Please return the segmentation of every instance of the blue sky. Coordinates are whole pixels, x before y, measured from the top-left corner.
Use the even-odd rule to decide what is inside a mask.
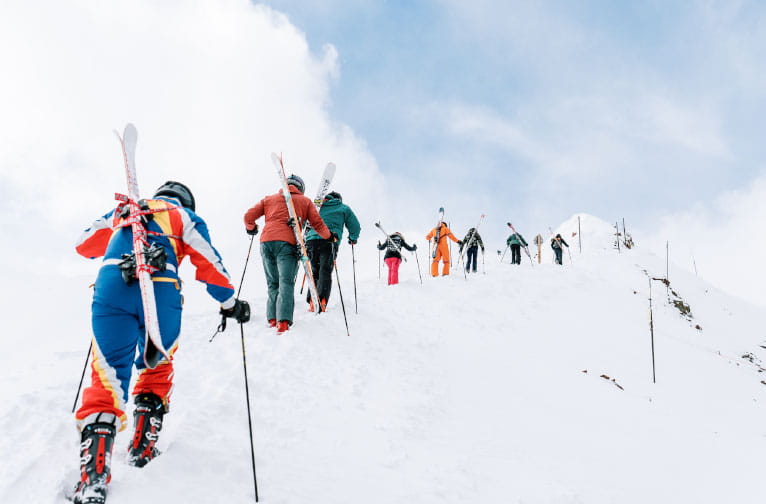
[[[642,243],[662,251],[669,240],[674,261],[690,270],[693,261],[711,282],[766,306],[766,296],[754,286],[753,278],[766,279],[766,272],[753,259],[753,252],[766,247],[766,239],[758,233],[766,216],[766,140],[766,3],[755,1],[542,1],[442,0],[411,2],[301,2],[294,0],[268,0],[266,4],[285,13],[305,35],[313,51],[329,43],[337,49],[339,72],[332,85],[329,109],[334,119],[348,123],[366,142],[393,190],[390,213],[421,204],[421,216],[444,204],[460,232],[472,224],[480,212],[490,215],[484,231],[499,240],[505,220],[513,220],[522,233],[535,235],[581,211],[612,222],[625,218]]]
[[[766,269],[753,258],[766,247],[766,236],[760,232],[766,219],[766,123],[766,3],[751,1],[539,1],[441,0],[414,2],[269,0],[263,4],[247,0],[219,0],[215,2],[82,0],[67,5],[51,0],[42,3],[0,2],[0,67],[12,69],[0,83],[0,196],[0,218],[25,244],[43,240],[58,247],[39,246],[40,259],[26,262],[38,268],[55,263],[44,255],[71,258],[70,244],[93,217],[94,208],[72,202],[100,195],[97,213],[108,210],[112,194],[123,187],[112,129],[133,121],[139,128],[143,187],[156,187],[166,179],[181,179],[193,186],[212,229],[223,229],[218,240],[226,258],[238,249],[240,212],[274,187],[268,153],[284,151],[289,168],[313,183],[327,160],[338,163],[335,185],[369,229],[376,220],[422,244],[440,205],[459,236],[486,213],[482,234],[491,248],[503,248],[508,219],[529,239],[583,211],[609,222],[625,219],[638,243],[663,252],[669,240],[674,262],[690,269],[692,256],[701,275],[722,288],[766,306]],[[51,234],[32,236],[27,222],[42,218]],[[362,240],[378,238],[363,231]]]
[[[438,186],[440,177],[466,188],[472,197],[484,188],[489,195],[513,200],[525,221],[550,221],[576,209],[598,214],[606,219],[622,217],[641,222],[715,197],[721,190],[743,187],[763,171],[764,143],[759,140],[764,126],[764,4],[756,2],[555,2],[426,1],[420,2],[306,2],[274,0],[265,3],[287,14],[316,50],[328,42],[338,49],[340,74],[333,87],[331,109],[335,118],[348,124],[367,140],[384,173]],[[470,124],[455,126],[455,115],[472,117]]]

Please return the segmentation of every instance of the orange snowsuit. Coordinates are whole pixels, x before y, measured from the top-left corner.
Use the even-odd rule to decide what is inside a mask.
[[[441,259],[443,262],[442,275],[449,275],[450,265],[450,256],[449,245],[447,241],[448,238],[455,242],[460,241],[453,235],[451,231],[443,221],[441,224],[430,231],[426,238],[429,241],[435,237],[438,229],[439,239],[435,246],[435,253],[432,253],[431,275],[435,277],[438,276],[438,264]]]

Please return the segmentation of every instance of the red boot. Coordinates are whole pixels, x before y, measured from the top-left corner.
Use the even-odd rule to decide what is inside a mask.
[[[287,320],[283,320],[278,322],[277,327],[277,334],[281,334],[286,332],[289,328],[289,323]]]
[[[271,327],[275,327],[277,326],[277,322],[276,319],[269,319],[268,322],[268,326]]]

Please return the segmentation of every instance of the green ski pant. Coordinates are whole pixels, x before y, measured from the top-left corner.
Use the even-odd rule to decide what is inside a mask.
[[[274,319],[278,321],[286,320],[292,325],[294,309],[294,287],[296,272],[298,264],[298,258],[295,245],[282,241],[271,241],[261,243],[261,253],[268,290],[266,313],[268,321]]]

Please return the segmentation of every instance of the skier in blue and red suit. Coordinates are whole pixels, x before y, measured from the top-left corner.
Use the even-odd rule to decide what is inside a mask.
[[[119,206],[97,221],[83,233],[76,248],[78,253],[89,258],[104,257],[95,284],[92,306],[92,325],[94,336],[92,348],[92,382],[83,392],[82,403],[75,415],[81,434],[81,478],[71,499],[77,503],[104,503],[110,475],[111,450],[116,432],[125,429],[127,422],[126,407],[133,364],[139,372],[132,393],[135,403],[133,440],[129,446],[128,462],[140,468],[159,454],[155,446],[164,415],[168,410],[173,377],[173,362],[163,358],[151,369],[144,360],[145,332],[143,306],[138,282],[130,268],[133,234],[126,220],[129,215]],[[152,274],[158,321],[162,342],[171,359],[177,348],[181,325],[182,299],[178,266],[187,255],[196,268],[196,279],[206,284],[208,293],[221,304],[221,313],[242,323],[249,321],[250,309],[247,302],[237,299],[228,274],[216,249],[212,246],[206,224],[194,211],[195,201],[191,191],[181,183],[170,181],[162,185],[143,207],[149,245],[164,250],[164,267]]]

